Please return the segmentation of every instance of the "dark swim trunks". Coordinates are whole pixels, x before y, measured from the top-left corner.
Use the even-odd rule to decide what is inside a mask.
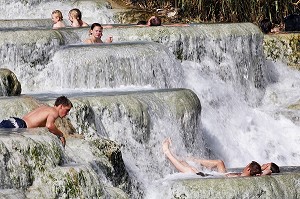
[[[202,176],[203,177],[209,176],[213,176],[212,175],[201,172],[199,172],[195,174]]]
[[[6,120],[3,120],[0,124],[0,128],[27,128],[27,126],[24,120],[20,119],[21,118],[12,117]]]

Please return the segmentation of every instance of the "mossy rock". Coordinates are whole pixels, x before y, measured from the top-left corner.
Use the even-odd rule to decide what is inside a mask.
[[[300,70],[300,34],[298,33],[292,33],[288,34],[277,34],[265,35],[264,40],[264,52],[267,59],[270,59],[274,61],[281,61],[288,64],[291,67]]]
[[[2,68],[0,68],[0,96],[16,96],[21,94],[21,85],[16,76],[13,72],[8,69]]]

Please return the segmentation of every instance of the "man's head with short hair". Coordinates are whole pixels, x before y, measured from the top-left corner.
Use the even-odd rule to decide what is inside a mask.
[[[56,109],[60,118],[62,118],[66,116],[69,112],[73,106],[71,102],[68,98],[64,96],[61,96],[56,99],[54,108]]]
[[[54,104],[56,106],[62,105],[63,106],[69,106],[71,109],[73,106],[73,105],[69,99],[68,98],[64,96],[61,96],[57,98]]]
[[[261,175],[262,169],[261,171],[261,167],[257,162],[253,161],[247,165],[243,170],[241,174],[241,176],[252,176]]]
[[[250,176],[253,176],[260,175],[262,171],[261,168],[260,164],[256,163],[258,162],[253,161],[249,164],[250,172]]]

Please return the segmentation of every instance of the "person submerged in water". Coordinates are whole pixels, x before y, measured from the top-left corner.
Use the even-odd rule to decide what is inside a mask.
[[[205,167],[210,169],[214,169],[216,168],[219,173],[226,173],[226,177],[250,176],[269,175],[272,173],[280,173],[279,168],[275,163],[271,163],[263,164],[261,167],[257,162],[253,161],[246,166],[241,173],[227,173],[227,170],[223,161],[221,160],[209,160],[193,158],[190,158],[190,160]],[[172,164],[174,165],[176,169],[183,173],[194,173],[198,175],[205,176],[207,176],[211,174],[206,174],[200,171],[194,167],[190,165],[185,161],[179,160],[174,156],[170,150],[171,139],[169,138],[168,138],[164,140],[163,145],[163,151],[164,153]]]
[[[101,38],[103,34],[103,27],[98,23],[93,23],[90,29],[89,34],[90,32],[90,37],[83,42],[87,44],[104,43]],[[112,43],[112,36],[110,36],[106,41],[106,43]]]
[[[41,106],[32,111],[27,114],[22,118],[12,117],[6,120],[3,120],[0,124],[0,128],[30,128],[43,127],[47,127],[49,131],[58,137],[64,146],[65,146],[66,142],[64,135],[56,126],[55,124],[55,120],[59,117],[61,118],[65,117],[73,106],[71,102],[68,98],[64,96],[59,96],[56,100],[53,107],[45,106]]]

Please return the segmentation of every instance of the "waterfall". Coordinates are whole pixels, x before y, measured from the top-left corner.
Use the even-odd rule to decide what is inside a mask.
[[[180,64],[170,52],[161,45],[156,43],[132,43],[128,44],[123,44],[101,45],[91,47],[82,45],[73,45],[57,51],[53,58],[53,62],[47,66],[47,70],[41,73],[40,89],[54,88],[57,89],[73,88],[82,89],[109,88],[114,88],[122,86],[129,86],[133,85],[144,86],[150,85],[157,88],[164,88],[181,87],[182,71]],[[33,86],[31,90],[36,90]],[[45,82],[45,77],[48,77]]]
[[[289,197],[298,193],[299,185],[287,187],[283,182],[292,185],[299,179],[298,175],[288,174],[231,180],[227,179],[201,178],[195,175],[179,174],[165,158],[161,148],[161,142],[166,137],[171,137],[173,144],[171,148],[180,159],[191,155],[203,158],[216,158],[223,159],[227,167],[242,167],[253,160],[263,163],[272,161],[281,166],[296,165],[300,163],[298,107],[299,101],[299,72],[289,68],[283,63],[266,61],[262,49],[263,36],[256,25],[248,23],[228,24],[194,24],[182,27],[145,27],[127,26],[104,29],[103,40],[111,34],[115,40],[112,44],[94,45],[86,45],[81,42],[88,37],[88,28],[51,30],[49,20],[52,10],[59,8],[63,12],[66,22],[68,10],[77,7],[82,10],[84,20],[88,22],[114,23],[113,16],[106,1],[50,1],[46,0],[14,1],[0,0],[0,18],[9,20],[0,22],[9,28],[1,28],[0,41],[0,65],[11,70],[15,73],[22,85],[23,94],[32,96],[44,103],[52,105],[55,98],[61,94],[70,96],[74,106],[68,119],[77,133],[84,135],[85,139],[70,138],[66,149],[62,150],[55,136],[49,135],[47,131],[38,129],[20,134],[10,130],[11,135],[6,131],[0,133],[2,165],[0,183],[1,188],[17,189],[29,197],[41,196],[60,197],[68,197],[72,194],[82,197],[126,198],[126,191],[130,190],[132,198],[183,197],[195,197],[203,190],[203,196],[209,196],[211,192],[215,191],[213,196],[238,197],[245,198],[259,196]],[[0,120],[12,116],[20,117],[40,104],[29,97],[0,98]],[[36,158],[35,148],[41,149],[45,157]],[[225,190],[217,190],[221,183],[226,185]],[[113,152],[109,151],[107,141],[112,143]],[[272,187],[278,187],[278,192],[272,193]],[[49,188],[42,182],[50,180]],[[63,195],[71,187],[73,192]],[[252,190],[258,186],[262,188],[257,191]],[[194,185],[200,180],[201,187]],[[23,19],[24,24],[16,30]],[[116,159],[111,158],[110,154],[115,154]],[[107,149],[108,156],[102,154]],[[113,161],[121,163],[116,166]],[[241,183],[240,187],[232,187]]]
[[[73,1],[59,0],[43,0],[15,1],[1,0],[0,3],[0,19],[51,19],[51,15],[52,11],[58,9],[62,12],[65,25],[69,25],[68,17],[68,13],[70,9],[76,8],[80,9],[82,13],[82,19],[89,24],[96,22],[103,23],[114,23],[113,17],[113,13],[110,9],[110,5],[108,4],[106,0],[96,1],[79,1],[71,0]],[[11,28],[15,28],[12,25]],[[47,28],[51,27],[46,26]],[[24,25],[21,26],[24,27]]]

